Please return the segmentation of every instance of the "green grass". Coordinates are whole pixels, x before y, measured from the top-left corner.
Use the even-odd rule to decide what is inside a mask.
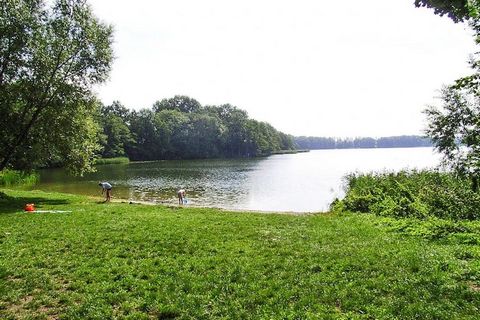
[[[225,212],[213,209],[167,207],[114,203],[105,204],[96,199],[63,194],[4,190],[5,194],[0,198],[0,319],[305,319],[478,319],[480,300],[480,251],[478,245],[451,241],[434,241],[401,232],[384,218],[366,214],[324,214],[304,216]],[[38,209],[71,210],[71,213],[25,213],[21,211],[25,203],[35,203]]]
[[[33,185],[38,182],[39,178],[38,173],[32,172],[26,172],[15,170],[5,169],[0,172],[0,186],[4,186],[23,185]]]
[[[128,157],[117,157],[115,158],[100,158],[95,160],[95,165],[118,164],[125,164],[130,162]]]

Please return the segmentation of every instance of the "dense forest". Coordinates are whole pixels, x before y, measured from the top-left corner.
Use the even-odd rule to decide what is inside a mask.
[[[295,137],[280,132],[268,123],[250,119],[247,112],[229,104],[217,106],[203,106],[195,99],[185,96],[175,96],[175,97],[155,102],[150,109],[130,110],[117,101],[108,106],[100,104],[96,118],[101,130],[98,139],[102,148],[99,156],[104,158],[125,157],[135,161],[144,160],[252,157],[271,154],[280,150],[313,149],[381,148],[431,146],[430,140],[419,136],[401,136],[374,138]]]
[[[421,147],[432,146],[430,139],[413,135],[403,135],[401,136],[382,137],[376,139],[371,137],[355,138],[346,138],[320,137],[309,137],[303,136],[299,137],[295,137],[296,146],[301,149],[339,149],[362,148],[388,148],[411,147]]]
[[[104,130],[100,137],[102,148],[101,156],[106,158],[126,156],[132,160],[184,159],[230,157],[251,157],[269,154],[281,150],[291,150],[295,149],[293,137],[278,131],[268,123],[254,120],[249,118],[247,112],[229,104],[217,106],[202,106],[197,100],[184,96],[175,97],[155,102],[151,108],[132,112],[117,101],[107,106],[101,106],[98,113],[98,122]]]

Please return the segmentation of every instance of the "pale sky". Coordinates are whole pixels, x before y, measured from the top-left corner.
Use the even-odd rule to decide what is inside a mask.
[[[432,10],[415,8],[412,0],[351,0],[335,1],[313,0],[201,0],[143,0],[129,1],[107,0],[89,0],[95,13],[102,21],[115,25],[115,59],[109,82],[95,89],[105,105],[117,99],[130,109],[150,108],[155,101],[179,95],[187,95],[197,100],[203,105],[229,103],[247,111],[251,118],[268,122],[281,132],[296,135],[348,137],[363,136],[374,137],[407,134],[422,134],[425,122],[422,111],[428,104],[438,104],[436,97],[441,86],[471,72],[467,63],[469,55],[475,51],[472,33],[466,26],[435,15]]]

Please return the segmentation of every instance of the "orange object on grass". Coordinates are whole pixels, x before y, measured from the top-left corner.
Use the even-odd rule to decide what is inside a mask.
[[[35,206],[32,202],[31,204],[26,204],[25,207],[25,211],[31,212],[35,211]]]

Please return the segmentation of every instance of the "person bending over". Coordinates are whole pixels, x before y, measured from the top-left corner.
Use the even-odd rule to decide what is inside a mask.
[[[103,196],[104,192],[106,197],[105,202],[109,202],[111,200],[111,196],[112,186],[110,183],[106,182],[100,182],[99,185],[100,186],[102,187],[102,194]]]
[[[178,201],[179,205],[184,204],[185,197],[186,191],[184,189],[180,189],[180,191],[179,189],[177,193],[178,199]]]

